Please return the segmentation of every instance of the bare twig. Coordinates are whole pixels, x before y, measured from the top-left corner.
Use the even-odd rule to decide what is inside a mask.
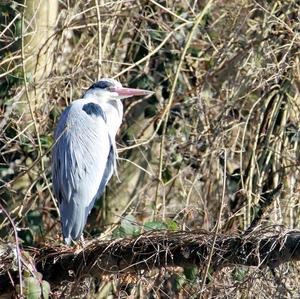
[[[281,182],[275,189],[265,193],[260,196],[261,199],[259,205],[259,209],[256,214],[254,219],[252,220],[251,224],[244,233],[246,235],[252,232],[255,227],[257,227],[258,223],[260,222],[268,207],[273,203],[275,195],[280,191],[283,185]]]
[[[12,226],[14,232],[15,240],[15,244],[17,260],[18,268],[19,279],[20,291],[20,295],[22,299],[23,297],[23,281],[22,270],[21,255],[19,241],[18,237],[17,228],[14,223],[14,222],[10,216],[10,215],[5,209],[1,203],[0,204],[0,213],[3,212],[10,222]]]
[[[138,61],[126,68],[114,76],[113,78],[116,78],[120,76],[125,73],[141,64],[146,61],[152,56],[158,52],[166,43],[173,35],[173,34],[181,29],[186,26],[187,26],[187,23],[183,23],[183,24],[178,25],[175,29],[168,33],[167,35],[161,43],[157,47],[144,57]]]
[[[97,13],[98,31],[98,69],[97,76],[98,80],[100,80],[102,75],[101,66],[102,68],[102,34],[101,21],[101,17],[100,13],[99,4],[98,0],[95,0],[96,9]]]
[[[206,263],[204,274],[202,278],[200,290],[200,298],[202,298],[202,296],[208,273],[210,265],[211,265],[212,257],[215,250],[215,248],[217,237],[219,230],[220,225],[221,227],[221,222],[223,210],[225,202],[226,187],[226,183],[227,163],[227,152],[225,148],[224,150],[224,156],[223,177],[223,184],[221,202],[217,221],[214,232],[214,235],[211,249],[208,258],[207,265]]]
[[[158,177],[158,181],[156,189],[155,202],[155,206],[154,215],[156,215],[158,206],[158,192],[159,186],[162,181],[163,159],[164,153],[163,155],[164,148],[165,138],[168,120],[171,108],[174,100],[175,92],[177,86],[179,75],[181,71],[182,66],[186,56],[187,51],[189,48],[195,32],[203,18],[207,12],[210,8],[213,0],[209,0],[203,9],[198,15],[195,20],[192,28],[189,34],[185,45],[181,54],[180,60],[174,77],[169,98],[168,102],[165,109],[162,117],[163,123],[163,130],[161,142],[160,147],[159,170]]]

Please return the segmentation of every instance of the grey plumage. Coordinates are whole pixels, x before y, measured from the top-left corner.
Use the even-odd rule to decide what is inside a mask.
[[[145,95],[150,93],[148,91],[123,88],[120,83],[112,79],[103,79],[92,85],[82,98],[73,102],[62,114],[57,126],[54,136],[55,142],[52,153],[52,166],[53,186],[55,195],[59,203],[63,236],[65,244],[70,244],[71,240],[76,240],[81,236],[89,214],[97,198],[101,196],[116,167],[117,152],[116,149],[115,137],[122,120],[123,110],[121,99],[135,95]]]

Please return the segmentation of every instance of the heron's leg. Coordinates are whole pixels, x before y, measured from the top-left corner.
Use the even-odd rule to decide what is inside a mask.
[[[86,245],[83,234],[81,234],[80,239],[81,244],[84,249],[86,246]]]
[[[82,247],[83,259],[85,265],[86,265],[85,252],[86,245],[83,234],[80,236],[80,243]]]

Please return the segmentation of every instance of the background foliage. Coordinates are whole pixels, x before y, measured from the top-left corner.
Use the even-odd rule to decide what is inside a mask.
[[[300,85],[299,46],[300,1],[223,1],[106,1],[85,1],[27,1],[23,4],[11,1],[0,2],[1,19],[0,40],[0,191],[1,203],[12,217],[24,246],[42,247],[45,243],[53,245],[61,243],[59,216],[51,185],[50,156],[53,132],[59,116],[68,104],[80,96],[99,77],[114,77],[127,86],[154,90],[156,95],[143,100],[125,101],[125,118],[118,136],[120,182],[115,178],[110,182],[103,200],[97,203],[91,213],[85,234],[88,239],[133,236],[150,229],[191,230],[200,228],[233,234],[248,227],[255,214],[260,194],[282,182],[284,186],[263,225],[282,225],[291,229],[299,227],[299,92]],[[275,277],[269,270],[241,268],[226,269],[207,277],[205,288],[201,289],[201,273],[193,269],[175,269],[171,271],[140,273],[135,277],[122,277],[114,276],[98,284],[91,281],[74,286],[67,292],[103,296],[166,298],[185,298],[200,293],[212,298],[254,297],[296,297],[299,292],[299,266],[286,264],[280,268]],[[0,213],[1,242],[15,242],[11,223]],[[51,290],[54,297],[64,292],[64,285]],[[196,28],[195,23],[201,12],[205,12]],[[188,41],[190,33],[194,33],[190,45]]]

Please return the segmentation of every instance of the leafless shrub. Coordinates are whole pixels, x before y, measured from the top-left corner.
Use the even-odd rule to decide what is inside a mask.
[[[283,225],[291,229],[299,227],[299,90],[300,86],[299,53],[299,1],[164,1],[122,1],[113,2],[91,1],[53,1],[47,18],[23,9],[22,5],[7,1],[1,3],[0,56],[0,189],[1,203],[10,214],[24,244],[36,247],[60,244],[60,227],[55,200],[52,195],[49,161],[54,128],[61,111],[73,100],[77,99],[89,85],[100,77],[116,77],[125,85],[155,90],[156,94],[151,99],[126,104],[124,124],[118,138],[120,153],[119,171],[121,183],[116,180],[110,183],[102,206],[97,204],[91,214],[86,231],[87,238],[95,237],[110,238],[112,228],[117,228],[114,236],[128,236],[127,223],[134,231],[143,232],[147,226],[189,231],[196,229],[217,230],[230,235],[248,228],[256,213],[261,194],[283,182],[283,189],[267,212],[262,225]],[[294,263],[279,267],[275,276],[267,269],[237,267],[222,270],[212,277],[208,275],[205,296],[214,298],[251,297],[256,298],[271,297],[297,297],[299,269]],[[85,286],[103,294],[112,293],[116,296],[187,297],[202,292],[196,273],[188,282],[188,268],[147,273],[139,272],[135,278],[113,276],[112,280],[96,283],[87,279]],[[15,243],[11,222],[1,213],[1,240]],[[40,26],[41,19],[49,21],[47,28]],[[191,31],[194,35],[188,44]]]

